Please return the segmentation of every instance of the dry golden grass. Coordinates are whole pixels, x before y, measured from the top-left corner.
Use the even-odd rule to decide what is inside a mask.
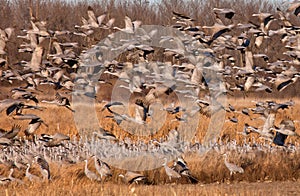
[[[26,190],[26,195],[35,195],[37,194],[46,196],[51,195],[55,195],[59,196],[62,195],[66,196],[71,195],[112,195],[114,196],[123,195],[196,195],[210,196],[211,195],[285,195],[299,195],[300,193],[299,187],[300,183],[288,181],[286,182],[274,182],[252,183],[244,183],[244,182],[232,184],[220,184],[216,183],[204,185],[168,185],[146,186],[148,185],[133,186],[110,184],[108,183],[103,185],[95,183],[65,183],[65,186],[57,186],[56,183],[50,183],[46,185],[39,184],[41,185],[34,184],[27,186],[20,186],[10,185],[9,187],[0,189],[0,195],[24,195],[24,190]]]
[[[233,151],[230,154],[231,162],[235,162],[242,165],[245,169],[245,174],[236,174],[231,177],[223,162],[223,158],[219,156],[215,151],[210,151],[204,155],[191,154],[186,156],[186,160],[193,175],[198,178],[200,183],[195,185],[188,184],[187,180],[183,178],[179,180],[175,183],[175,181],[170,182],[167,177],[163,168],[156,169],[156,170],[141,172],[149,178],[150,185],[125,185],[117,175],[125,172],[116,168],[112,168],[113,177],[105,182],[93,182],[86,178],[83,171],[84,163],[79,163],[75,165],[60,165],[56,163],[50,163],[52,178],[50,182],[32,183],[25,179],[23,185],[12,183],[7,186],[0,186],[0,195],[24,195],[24,190],[26,190],[26,195],[61,195],[123,195],[180,195],[184,194],[201,195],[218,195],[233,194],[252,195],[271,194],[280,195],[299,194],[299,177],[300,173],[299,168],[299,153],[295,154],[272,154],[256,153],[252,156],[248,154],[239,154]],[[25,171],[16,169],[14,177],[19,178],[23,178]],[[38,167],[34,164],[30,172],[40,176]],[[6,168],[1,167],[1,176],[9,174]],[[89,161],[89,168],[93,171],[95,171],[92,160]]]
[[[174,181],[170,182],[167,177],[163,168],[143,172],[148,178],[151,185],[131,186],[126,185],[118,178],[118,174],[126,172],[117,168],[112,168],[113,173],[113,177],[106,182],[102,183],[92,182],[86,178],[83,171],[84,162],[73,165],[67,164],[50,163],[52,178],[51,182],[47,183],[31,183],[25,180],[25,185],[18,185],[13,183],[7,186],[0,186],[0,195],[21,195],[26,188],[26,195],[35,195],[37,191],[41,195],[84,195],[82,194],[94,195],[98,194],[105,195],[154,195],[186,194],[213,195],[236,194],[241,193],[246,195],[269,194],[295,194],[300,191],[297,187],[300,174],[300,167],[299,162],[300,154],[282,151],[274,153],[266,153],[254,150],[243,154],[233,150],[228,152],[230,161],[243,167],[246,173],[242,174],[236,174],[230,178],[229,172],[225,166],[223,157],[217,151],[212,150],[204,154],[192,153],[192,152],[185,154],[185,158],[193,175],[198,178],[200,183],[196,185],[189,185],[187,179],[181,178],[174,186]],[[75,125],[72,112],[65,108],[53,105],[45,104],[40,105],[48,108],[43,111],[26,111],[29,113],[35,113],[45,120],[49,127],[42,126],[37,132],[37,134],[46,133],[52,134],[56,132],[60,132],[72,135],[79,135]],[[260,124],[250,120],[248,117],[241,114],[238,116],[239,122],[237,125],[230,123],[225,123],[220,137],[224,143],[234,140],[241,144],[244,142],[244,138],[236,133],[242,130],[244,123],[247,122],[256,126]],[[115,126],[113,121],[109,119],[104,122],[103,126],[111,131],[119,138],[130,137],[134,140],[138,139]],[[278,113],[275,125],[285,116],[289,116],[295,119],[299,119],[299,112],[300,108],[298,99],[294,99],[296,105],[291,109]],[[26,128],[28,121],[13,121],[11,117],[3,116],[0,120],[1,127],[9,129],[13,123],[21,123],[22,129]],[[253,106],[250,99],[230,99],[227,101],[240,110],[244,107]],[[203,137],[208,124],[209,118],[201,115],[202,120],[196,135],[196,140],[201,141]],[[150,138],[157,138],[164,137],[172,127],[167,122],[160,132]],[[107,111],[99,112],[104,104],[97,104],[96,109],[99,119],[109,114]],[[13,177],[23,179],[25,174],[25,169],[20,170],[16,169]],[[3,165],[0,169],[0,175],[7,176],[9,168]],[[31,172],[40,176],[38,165],[33,165]],[[289,137],[286,141],[292,143],[299,142],[295,138]],[[89,161],[89,168],[93,171],[95,171],[92,159]],[[282,102],[288,100],[277,100],[275,101]],[[168,116],[169,121],[172,116]],[[250,144],[252,139],[248,139]]]
[[[66,108],[50,104],[40,103],[39,105],[46,108],[42,111],[34,111],[28,110],[24,113],[32,113],[41,117],[49,126],[47,127],[42,125],[36,132],[38,134],[45,133],[52,134],[58,132],[70,135],[71,136],[78,135],[80,130],[76,126],[74,119],[74,114]],[[243,142],[245,137],[237,133],[242,131],[245,123],[247,123],[258,128],[263,125],[264,121],[258,119],[256,120],[251,120],[247,115],[236,113],[238,114],[226,113],[226,119],[235,116],[239,119],[237,124],[230,122],[225,122],[219,137],[226,142],[233,140],[235,140],[240,144]],[[105,116],[111,115],[107,110],[101,111],[105,103],[95,103],[95,109],[100,125],[114,134],[122,140],[124,137],[128,137],[134,140],[138,138],[133,135],[125,131],[115,123],[113,119],[107,118]],[[275,125],[278,125],[283,118],[288,117],[295,120],[300,119],[300,103],[298,98],[294,98],[295,104],[296,105],[286,110],[279,110],[276,116]],[[175,115],[168,114],[165,122],[161,129],[156,134],[145,137],[139,137],[138,139],[151,139],[155,138],[157,139],[166,135],[171,130],[177,127],[181,123],[177,122],[170,122],[175,119]],[[202,141],[207,131],[208,126],[210,122],[210,118],[204,115],[200,115],[198,128],[195,134],[195,141]],[[16,123],[21,125],[23,130],[25,130],[28,124],[29,120],[13,120],[11,116],[2,115],[0,120],[1,128],[8,130],[10,129],[12,125]],[[259,100],[257,99],[245,98],[247,99],[239,98],[235,99],[229,98],[227,102],[234,106],[238,112],[239,111],[246,107],[255,107],[255,103],[251,102],[252,100],[257,101]],[[85,114],[84,119],[85,123],[88,124],[88,120],[92,118],[92,114]],[[290,100],[288,99],[272,99],[274,101],[281,103]],[[291,137],[286,140],[293,143],[295,138]],[[129,114],[134,114],[134,109],[130,107]],[[261,115],[253,115],[253,119],[258,117]],[[299,124],[295,122],[297,132]],[[77,107],[90,107],[83,104],[83,105]],[[47,100],[55,97],[48,96]],[[258,99],[262,102],[264,100]],[[164,106],[167,107],[169,103]],[[264,99],[269,101],[270,99]]]

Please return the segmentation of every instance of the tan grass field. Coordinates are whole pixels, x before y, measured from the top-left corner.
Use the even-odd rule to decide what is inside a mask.
[[[59,132],[73,136],[79,136],[79,131],[74,121],[74,114],[68,109],[51,104],[40,103],[39,105],[46,108],[41,111],[34,111],[28,110],[23,113],[30,113],[38,115],[42,119],[50,126],[42,126],[37,130],[36,134],[46,133],[51,134]],[[96,101],[95,106],[91,106],[96,112],[100,125],[117,136],[121,141],[124,137],[128,137],[131,139],[142,139],[147,140],[156,138],[156,140],[166,135],[171,130],[175,128],[179,125],[179,122],[170,123],[175,118],[175,115],[168,114],[165,122],[161,129],[156,134],[142,138],[135,138],[135,136],[128,133],[116,124],[113,119],[105,118],[105,116],[111,115],[107,110],[101,111],[105,103],[100,103]],[[237,124],[230,122],[225,122],[220,135],[221,139],[226,142],[233,140],[235,140],[239,143],[244,141],[245,137],[237,133],[242,131],[245,123],[257,127],[263,126],[264,120],[255,119],[261,115],[256,114],[252,115],[253,119],[243,114],[238,114],[226,113],[226,119],[235,116],[239,119]],[[237,111],[241,111],[244,108],[254,108],[256,104],[250,101],[262,101],[270,100],[275,101],[278,103],[282,103],[292,99],[277,99],[239,98],[234,99],[229,97],[226,103],[233,105]],[[300,103],[298,98],[292,98],[295,103],[294,107],[284,110],[279,110],[276,116],[275,125],[278,125],[283,118],[288,117],[294,120],[300,120]],[[198,126],[195,136],[195,141],[202,141],[207,131],[208,126],[210,122],[210,118],[204,115],[200,115]],[[9,130],[14,123],[20,124],[24,130],[26,129],[28,122],[27,120],[16,121],[10,116],[2,115],[0,122],[2,129]],[[91,117],[90,113],[86,115],[84,120],[88,125],[88,121]],[[128,113],[132,115],[134,114],[133,108],[130,105]],[[299,123],[295,123],[297,133],[299,133]],[[293,143],[295,138],[291,137],[286,140]],[[54,96],[49,95],[46,99],[50,100],[54,98]],[[88,107],[84,104],[77,107]],[[164,105],[167,107],[169,103]],[[249,137],[250,142],[252,137]]]
[[[250,152],[246,154],[242,154],[234,150],[228,152],[230,161],[244,167],[245,174],[236,174],[230,178],[229,172],[224,164],[224,159],[217,153],[213,149],[205,154],[191,153],[185,154],[185,158],[193,175],[199,179],[200,183],[196,185],[189,185],[187,179],[183,178],[177,181],[169,181],[163,168],[143,172],[148,178],[152,185],[133,185],[129,186],[123,183],[118,174],[126,172],[116,168],[112,168],[113,174],[113,178],[103,183],[92,182],[85,177],[84,172],[84,162],[73,165],[67,164],[50,163],[52,179],[49,183],[30,183],[28,180],[24,185],[12,184],[5,186],[0,186],[0,195],[24,195],[24,189],[27,195],[67,195],[179,195],[185,194],[200,195],[267,195],[271,194],[280,195],[296,195],[300,192],[299,186],[300,168],[299,162],[300,154],[297,152],[266,153],[260,152]],[[36,134],[46,133],[51,134],[59,132],[78,137],[81,133],[77,129],[74,122],[73,113],[68,109],[53,105],[45,104],[39,104],[47,108],[43,111],[25,111],[28,113],[33,113],[41,117],[49,126],[41,126]],[[251,120],[249,117],[242,114],[237,114],[239,121],[237,125],[230,122],[226,122],[223,127],[219,140],[226,143],[236,140],[238,144],[243,144],[245,141],[250,144],[261,142],[256,136],[246,138],[236,132],[242,131],[245,122],[254,126],[261,126],[263,122],[256,120]],[[128,137],[133,140],[142,139],[146,141],[154,138],[158,139],[165,136],[171,129],[175,128],[177,124],[166,123],[157,133],[149,138],[137,138],[121,129],[110,119],[102,119],[110,113],[106,111],[101,112],[104,103],[98,103],[96,106],[96,112],[101,122],[103,127],[115,134],[121,141],[124,137]],[[295,106],[290,109],[279,112],[276,117],[275,125],[278,125],[282,118],[287,116],[293,119],[299,119],[299,114],[300,110],[299,99],[294,98]],[[255,107],[251,101],[257,99],[243,98],[234,99],[230,97],[227,101],[239,111],[244,107]],[[202,141],[205,134],[210,118],[201,115],[199,126],[195,136],[195,141]],[[28,121],[18,121],[14,120],[9,116],[3,115],[0,120],[1,128],[8,129],[15,123],[21,124],[22,129],[26,129]],[[26,171],[15,169],[14,177],[22,179]],[[9,168],[2,166],[0,169],[0,175],[7,176]],[[299,140],[289,136],[286,143],[293,143],[298,146]],[[39,175],[39,168],[35,165],[31,170],[32,173]],[[89,168],[95,172],[93,161],[89,160]],[[169,115],[167,119],[168,123],[175,116]],[[285,99],[272,100],[279,102],[290,101]],[[297,132],[299,132],[299,124],[296,123]],[[227,114],[226,118],[230,117],[233,114]]]

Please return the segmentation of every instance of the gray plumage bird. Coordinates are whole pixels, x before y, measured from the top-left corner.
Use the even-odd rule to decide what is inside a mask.
[[[64,134],[60,133],[55,133],[54,135],[42,134],[41,133],[41,138],[38,139],[45,142],[44,146],[47,147],[51,147],[64,146],[64,145],[63,141],[68,140],[70,140],[70,137]]]
[[[22,108],[26,106],[25,105],[24,102],[23,102],[19,100],[11,99],[4,99],[6,100],[1,100],[0,103],[0,112],[3,112],[1,111],[6,110],[6,115],[10,115],[12,112],[16,111],[16,114],[21,114]]]
[[[271,21],[275,19],[276,18],[272,15],[274,14],[266,13],[257,13],[259,14],[255,14],[251,15],[254,16],[258,17],[258,18],[260,22],[260,27],[262,31],[266,36],[267,34],[267,32],[271,23]]]
[[[289,119],[285,119],[281,121],[279,127],[277,128],[271,128],[274,130],[282,134],[289,136],[295,136],[299,137],[299,135],[294,131],[296,130],[295,125],[293,121],[294,120]]]
[[[228,162],[227,158],[227,154],[223,154],[224,158],[225,157],[224,161],[225,165],[228,169],[230,172],[230,176],[231,176],[237,172],[240,173],[244,173],[244,169],[243,168],[232,163]]]
[[[116,136],[112,133],[111,133],[108,131],[100,127],[99,130],[100,131],[94,132],[93,131],[93,135],[99,138],[100,139],[115,141],[117,140]]]
[[[25,177],[29,179],[29,181],[33,182],[37,182],[41,181],[39,177],[33,174],[32,174],[29,172],[30,168],[30,164],[27,164],[27,168],[25,173]]]
[[[4,134],[0,136],[2,138],[12,139],[19,133],[21,129],[20,125],[13,125],[12,129]]]
[[[84,172],[87,177],[92,181],[96,180],[97,181],[101,181],[101,178],[96,174],[88,169],[88,160],[84,160],[85,164]]]
[[[124,179],[123,180],[127,183],[130,184],[136,183],[137,184],[142,183],[147,181],[147,179],[144,175],[130,171],[127,171],[125,175],[121,174],[118,176]]]
[[[12,94],[12,98],[17,100],[20,99],[30,100],[35,102],[35,104],[38,104],[39,102],[35,95],[33,93],[20,88],[15,88],[10,91],[14,94]]]
[[[178,161],[175,161],[173,166],[172,169],[175,170],[175,171],[183,176],[187,177],[191,183],[195,184],[198,183],[198,179],[191,175],[191,174],[186,162],[185,161],[182,157],[178,157],[177,160]]]
[[[49,164],[48,163],[44,158],[40,156],[36,156],[35,159],[37,163],[40,167],[41,171],[42,176],[43,174],[43,179],[46,180],[50,180],[51,177]]]
[[[12,141],[10,139],[2,137],[0,137],[0,145],[7,146],[8,146],[12,145]]]
[[[117,102],[116,100],[116,102],[112,102],[108,103],[105,105],[104,106],[101,110],[102,111],[104,111],[106,109],[111,113],[113,113],[110,108],[110,107],[115,106],[123,106],[125,105],[121,102]]]
[[[100,174],[101,180],[104,178],[109,177],[113,176],[112,175],[109,165],[103,161],[102,161],[99,159],[94,155],[94,157],[93,155],[94,159],[95,167],[98,173]]]
[[[298,1],[294,1],[296,2],[291,3],[287,11],[292,12],[294,12],[292,13],[296,16],[299,16],[300,12],[300,2]]]
[[[5,185],[10,182],[11,182],[11,179],[7,177],[1,176],[0,177],[0,185]]]
[[[165,157],[164,161],[165,161],[163,164],[165,171],[168,176],[170,181],[173,179],[171,178],[179,179],[181,176],[179,173],[167,166],[167,160]]]
[[[225,18],[232,19],[232,18],[235,14],[235,11],[231,9],[222,8],[224,9],[217,8],[213,8],[214,13],[217,15],[219,15],[224,14]]]
[[[135,21],[131,22],[133,21],[127,16],[126,15],[124,20],[125,22],[125,28],[114,27],[113,29],[119,30],[126,33],[134,33],[137,28],[139,28],[140,24],[141,26],[141,21]]]
[[[43,124],[48,127],[49,126],[45,123],[44,122],[41,118],[33,118],[29,123],[29,124],[27,128],[24,132],[27,137],[32,136],[34,143],[35,141],[34,134],[37,129],[42,125],[40,124]]]
[[[56,93],[55,98],[55,99],[51,101],[43,100],[40,102],[46,103],[55,104],[59,106],[63,106],[72,111],[73,112],[74,112],[76,111],[72,109],[71,106],[69,99],[67,97],[63,96],[58,93]]]
[[[11,180],[9,181],[16,182],[19,184],[24,184],[24,182],[22,180],[15,178],[12,176],[14,171],[14,168],[11,168],[10,171],[8,178]]]

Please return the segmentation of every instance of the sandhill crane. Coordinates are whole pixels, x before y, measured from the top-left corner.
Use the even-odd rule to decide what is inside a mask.
[[[99,181],[101,181],[101,178],[96,174],[88,169],[88,160],[84,159],[86,160],[84,160],[85,164],[84,172],[87,177],[92,181],[94,180]]]
[[[244,136],[248,136],[252,131],[250,128],[252,127],[247,124],[249,123],[245,123],[244,126],[243,131],[242,132],[238,132],[238,133],[243,135]]]
[[[12,145],[12,141],[10,139],[2,137],[0,137],[0,145],[3,145],[8,146]]]
[[[297,75],[292,76],[294,77],[281,76],[281,75],[277,77],[274,81],[274,83],[278,91],[280,92],[282,91],[289,86],[297,81],[299,76]]]
[[[142,115],[141,115],[139,120],[146,121],[147,117],[149,114],[149,106],[150,106],[148,102],[146,100],[140,99],[136,99],[135,103],[136,105],[136,116],[139,115],[140,115],[140,110],[142,110]]]
[[[31,100],[35,102],[37,105],[39,101],[38,100],[35,95],[31,92],[27,91],[23,89],[17,88],[13,89],[10,91],[13,93],[12,96],[13,99],[20,99]]]
[[[175,161],[172,169],[175,170],[175,171],[183,176],[186,176],[189,180],[190,182],[194,184],[194,183],[198,183],[198,179],[197,179],[193,176],[190,174],[190,171],[188,167],[186,162],[185,161],[182,157],[178,157],[177,160],[178,161]]]
[[[24,131],[26,136],[28,136],[33,135],[36,130],[42,125],[40,124],[43,124],[48,127],[48,125],[40,118],[33,118],[29,123],[29,124],[26,130]]]
[[[33,182],[37,182],[41,181],[39,177],[35,175],[30,173],[29,171],[30,167],[30,164],[27,164],[27,169],[26,170],[25,177],[29,179],[29,181]]]
[[[228,119],[224,121],[227,122],[238,123],[238,119],[234,116],[232,117],[231,117]]]
[[[179,173],[167,166],[167,158],[165,158],[164,161],[163,165],[166,173],[168,175],[170,182],[172,178],[173,178],[177,179],[181,177],[181,175]]]
[[[225,26],[225,25],[217,23],[216,23],[212,26],[204,26],[201,28],[206,29],[212,29],[211,38],[207,43],[209,45],[220,36],[226,32],[231,31],[231,30],[234,26],[233,24]]]
[[[271,21],[275,19],[273,15],[274,14],[266,13],[257,13],[259,14],[255,14],[251,15],[254,16],[258,17],[258,18],[260,22],[260,27],[262,31],[265,35],[268,35],[267,32],[271,23]]]
[[[5,185],[10,182],[11,182],[11,179],[7,177],[1,176],[0,177],[0,185]]]
[[[13,107],[15,109],[17,105],[21,104],[21,102],[24,106],[24,103],[22,101],[13,99],[3,99],[5,100],[1,100],[0,103],[0,112],[3,112],[1,111],[6,110],[6,114],[10,114]]]
[[[176,19],[177,20],[176,23],[179,24],[183,24],[183,25],[192,27],[195,26],[193,22],[195,20],[183,14],[173,11],[172,12],[174,16],[172,19]]]
[[[29,66],[32,71],[38,71],[40,70],[40,66],[42,62],[42,58],[43,52],[44,50],[42,46],[36,46],[36,47],[33,52],[32,55],[31,61],[29,62]]]
[[[261,131],[258,131],[262,136],[262,137],[271,141],[273,141],[274,134],[272,133],[272,129],[270,128],[273,128],[275,119],[275,115],[276,115],[275,111],[271,110],[266,110],[265,114],[267,115],[266,118],[265,122]],[[257,131],[257,130],[252,129],[255,131]]]
[[[249,76],[249,78],[248,76],[244,85],[244,89],[246,92],[249,91],[249,90],[253,84],[255,80],[255,77],[251,76]]]
[[[107,108],[109,112],[110,112],[114,115],[112,116],[105,116],[105,118],[111,118],[115,120],[115,121],[118,125],[122,123],[122,121],[126,120],[125,121],[136,123],[139,124],[145,124],[145,122],[143,121],[138,120],[140,119],[133,118],[126,114],[120,114],[111,110],[112,109]]]
[[[36,156],[35,159],[36,161],[39,165],[41,170],[41,174],[42,174],[44,180],[50,180],[51,175],[50,174],[50,168],[48,163],[44,158],[40,156]]]
[[[164,110],[171,114],[175,114],[180,112],[183,111],[183,112],[186,111],[186,108],[180,107],[182,106],[177,106],[175,107],[171,105],[172,106],[166,107],[168,108],[163,108],[163,110]]]
[[[293,12],[294,15],[299,16],[300,10],[300,2],[296,1],[292,3],[291,3],[287,11],[292,12]]]
[[[97,171],[100,175],[101,177],[101,181],[103,178],[104,177],[111,177],[112,175],[109,165],[103,161],[102,161],[99,159],[94,155],[94,161],[95,167]]]
[[[104,111],[106,108],[109,112],[113,113],[110,108],[110,107],[115,106],[123,106],[125,105],[121,102],[119,102],[115,101],[117,102],[112,102],[105,104],[101,110],[102,111]]]
[[[4,134],[0,136],[2,138],[12,139],[20,132],[21,128],[21,126],[19,125],[13,125],[12,129]]]
[[[15,178],[12,176],[14,171],[14,168],[11,168],[10,171],[8,178],[12,181],[17,182],[19,184],[24,184],[24,182],[22,180]]]
[[[282,120],[280,123],[279,127],[277,128],[272,128],[272,130],[274,130],[282,134],[289,136],[295,136],[299,137],[299,135],[294,131],[296,130],[295,125],[293,121],[293,120],[287,118],[287,119]]]
[[[220,14],[224,14],[225,18],[232,19],[232,18],[235,14],[235,11],[231,9],[222,8],[224,9],[217,8],[213,8],[213,12],[218,15]]]
[[[229,111],[233,112],[237,111],[235,109],[235,107],[230,104],[228,106]]]
[[[137,28],[139,28],[140,24],[141,26],[141,21],[135,21],[131,22],[133,21],[127,16],[126,15],[124,20],[125,22],[125,28],[122,29],[118,27],[114,27],[113,29],[119,30],[126,33],[134,33]]]
[[[31,120],[27,128],[24,132],[27,137],[32,136],[33,140],[34,144],[35,143],[35,139],[34,134],[37,129],[43,124],[47,127],[49,126],[40,118],[40,117],[33,114],[22,114],[20,115],[16,115],[12,118],[19,120]]]
[[[44,146],[47,147],[51,147],[64,146],[64,144],[62,142],[66,140],[70,140],[70,137],[61,133],[56,133],[53,135],[41,134],[41,138],[39,138],[39,140],[46,142]]]
[[[225,157],[224,161],[225,165],[228,169],[230,172],[230,176],[231,176],[237,172],[242,173],[244,173],[244,169],[243,168],[232,163],[229,163],[227,159],[227,155],[226,153],[222,155]]]
[[[283,23],[285,28],[286,27],[292,27],[293,26],[289,20],[288,19],[288,15],[285,14],[278,8],[277,7],[276,11],[279,16],[280,19]]]
[[[94,28],[102,28],[106,29],[111,28],[112,24],[113,24],[115,19],[113,18],[109,20],[106,24],[103,24],[103,22],[106,16],[106,14],[103,14],[97,17],[96,16],[91,6],[88,6],[87,15],[88,13],[88,19],[86,19],[82,17],[82,21],[83,25],[81,26],[75,25],[75,28],[79,28],[85,31],[93,30],[91,29]],[[77,34],[76,31],[75,33]]]
[[[9,115],[11,115],[15,110],[15,114],[18,115],[22,113],[23,109],[35,109],[40,110],[44,109],[38,106],[27,105],[22,102],[17,101],[15,102],[6,109],[6,114]]]
[[[99,131],[95,132],[93,132],[94,136],[98,137],[100,139],[110,140],[114,141],[117,140],[116,136],[108,131],[102,128],[100,128]]]
[[[147,179],[144,175],[130,171],[128,171],[124,174],[126,175],[120,174],[119,177],[123,178],[124,181],[129,184],[135,183],[138,184],[142,182],[145,182]]]
[[[25,81],[26,81],[27,85],[24,87],[19,87],[22,89],[32,90],[35,91],[42,92],[41,90],[37,88],[40,82],[40,79],[38,78],[34,78],[33,80],[33,78],[28,76]]]
[[[10,28],[3,29],[5,30],[0,29],[0,55],[2,55],[6,54],[5,50],[4,50],[6,46],[6,42],[8,41],[12,34],[14,30],[15,29],[8,27]]]
[[[97,23],[97,19],[93,10],[92,7],[88,6],[88,12],[87,10],[88,16],[88,22],[91,27],[95,28],[100,27],[98,26],[102,24],[100,22],[100,24]],[[100,21],[102,22],[105,16],[104,14],[104,17],[98,18],[102,20]]]
[[[53,104],[55,104],[59,106],[65,106],[65,107],[73,112],[75,112],[71,107],[71,105],[69,99],[66,97],[61,95],[57,92],[55,96],[55,99],[51,101],[43,100],[41,102]]]

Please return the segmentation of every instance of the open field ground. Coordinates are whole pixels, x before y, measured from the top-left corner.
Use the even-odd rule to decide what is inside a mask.
[[[59,195],[57,196],[66,195],[111,195],[115,196],[120,195],[171,195],[185,195],[189,194],[194,195],[203,195],[207,196],[212,195],[245,195],[249,196],[260,195],[268,195],[272,194],[277,196],[282,195],[300,195],[299,186],[299,182],[286,181],[284,182],[268,182],[248,183],[243,182],[231,184],[222,183],[222,184],[217,183],[200,185],[162,185],[148,186],[150,185],[131,186],[120,184],[112,184],[108,183],[104,185],[88,182],[81,181],[72,183],[70,184],[65,182],[57,181],[56,183],[52,183],[45,185],[35,185],[17,186],[11,185],[5,189],[0,190],[1,195],[24,195],[24,189],[26,189],[26,195],[36,195],[37,193],[41,195]]]

